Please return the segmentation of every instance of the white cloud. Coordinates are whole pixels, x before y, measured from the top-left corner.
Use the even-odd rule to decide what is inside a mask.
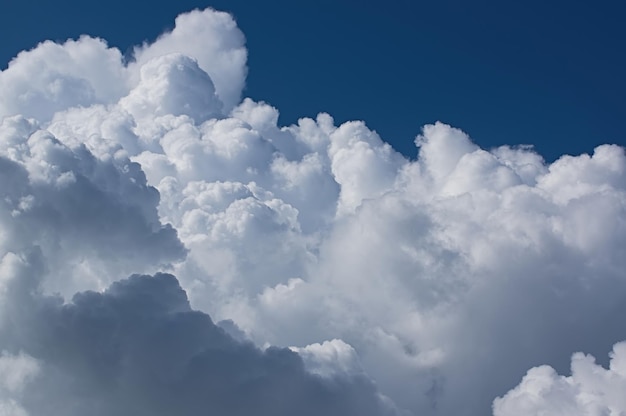
[[[362,371],[356,352],[352,347],[341,340],[337,339],[313,344],[301,348],[293,347],[291,349],[299,354],[303,359],[305,364],[310,371],[323,377],[331,378],[338,375],[353,375]]]
[[[573,355],[571,366],[571,376],[559,376],[551,366],[534,367],[526,374],[519,385],[500,398],[494,401],[494,416],[534,415],[555,416],[577,415],[586,416],[619,415],[626,413],[626,398],[624,394],[626,387],[626,343],[616,343],[610,355],[611,359],[608,370],[597,364],[593,356],[577,353]]]
[[[209,9],[204,10],[195,10],[181,15],[176,18],[174,30],[164,34],[152,44],[145,44],[135,49],[136,66],[140,67],[153,58],[176,52],[192,57],[197,60],[199,65],[210,77],[215,85],[217,95],[224,104],[227,111],[239,103],[247,74],[247,50],[245,46],[245,38],[230,14]]]
[[[222,109],[222,104],[216,96],[214,86],[209,76],[197,66],[197,62],[184,55],[175,53],[154,58],[143,65],[140,70],[140,81],[137,87],[132,90],[129,95],[120,100],[121,107],[125,109],[137,120],[151,119],[155,117],[166,115],[187,115],[198,123],[219,115]]]
[[[2,203],[0,207],[0,256],[21,251],[35,246],[42,251],[54,273],[44,282],[47,289],[68,294],[87,288],[94,289],[108,285],[109,281],[102,281],[101,277],[118,278],[133,271],[150,271],[184,258],[185,250],[172,226],[161,223],[157,210],[159,198],[158,192],[147,184],[140,166],[122,155],[111,155],[108,160],[97,159],[81,144],[72,149],[35,123],[18,116],[3,119],[0,127],[0,196]]]
[[[0,88],[3,92],[0,98],[0,116],[22,115],[46,122],[57,112],[74,107],[89,106],[96,103],[109,104],[116,102],[141,81],[140,77],[150,77],[154,83],[154,69],[144,68],[142,74],[141,68],[151,60],[172,53],[180,53],[195,59],[202,70],[209,74],[218,96],[227,112],[238,103],[245,83],[247,51],[244,45],[245,39],[230,14],[207,9],[203,11],[196,10],[179,16],[173,30],[162,35],[153,43],[135,48],[133,59],[127,66],[119,49],[109,47],[104,40],[85,36],[59,44],[50,41],[42,42],[30,51],[22,52],[9,63],[9,67],[0,73]],[[167,81],[180,82],[189,81],[189,76],[204,76],[187,64],[183,64],[186,69],[180,76],[170,77]],[[205,103],[196,101],[192,103],[193,111],[201,111],[197,105]],[[159,94],[158,89],[154,88],[146,95]],[[181,95],[186,92],[177,90]]]
[[[208,9],[179,16],[174,30],[135,50],[136,60],[125,66],[118,51],[88,36],[61,44],[46,43],[18,56],[0,78],[4,93],[0,103],[0,205],[0,289],[17,300],[3,316],[23,319],[19,300],[40,302],[65,326],[64,311],[89,320],[102,317],[98,302],[122,320],[125,312],[141,313],[140,285],[132,288],[132,311],[118,311],[112,290],[131,283],[110,284],[132,273],[175,272],[193,307],[214,316],[238,341],[247,337],[258,346],[290,346],[303,357],[281,350],[288,361],[325,377],[347,377],[346,394],[365,394],[368,398],[387,396],[400,407],[422,415],[471,415],[488,413],[493,399],[513,388],[528,368],[547,363],[562,373],[567,355],[583,349],[597,356],[625,336],[619,318],[625,312],[626,160],[623,147],[603,145],[591,155],[565,156],[549,165],[528,146],[482,150],[464,132],[441,123],[425,126],[417,139],[419,158],[409,162],[360,121],[338,125],[325,113],[290,126],[278,126],[278,110],[265,103],[240,98],[246,72],[244,39],[231,16]],[[24,386],[46,386],[61,399],[79,394],[65,382],[81,373],[95,384],[111,382],[92,354],[113,354],[115,345],[79,344],[85,334],[112,338],[108,325],[74,328],[76,355],[51,356],[45,348],[35,351],[32,330],[45,317],[36,315],[4,338],[13,357],[21,348],[44,365],[43,375]],[[520,386],[499,401],[521,409],[529,398]],[[177,348],[164,362],[170,377],[185,359]],[[556,375],[533,369],[526,380],[549,380],[560,390]],[[103,404],[109,398],[93,389],[79,400]],[[36,410],[38,404],[12,398],[2,405]],[[167,304],[169,294],[151,286],[146,291]],[[558,399],[578,407],[578,395],[565,395]],[[77,298],[63,306],[54,292]],[[62,345],[58,334],[51,333],[48,345]],[[249,352],[263,363],[263,353],[249,345]],[[104,389],[118,399],[119,390]],[[159,400],[171,400],[159,390]],[[140,394],[156,394],[152,387]]]
[[[122,64],[122,55],[118,49],[108,47],[104,40],[83,36],[76,40],[69,40],[62,44],[58,44],[48,41],[42,43],[32,50],[23,52],[11,61],[8,68],[0,73],[0,88],[3,92],[0,98],[0,116],[19,114],[45,121],[49,120],[55,112],[75,106],[86,106],[96,103],[107,103],[115,101],[122,97],[127,90],[128,71]]]

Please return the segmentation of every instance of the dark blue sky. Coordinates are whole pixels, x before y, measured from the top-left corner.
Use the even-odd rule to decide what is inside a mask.
[[[229,0],[200,1],[192,0],[142,2],[114,0],[108,2],[8,0],[3,3],[0,18],[0,60],[2,69],[18,51],[31,48],[44,39],[63,40],[85,33],[104,38],[124,51],[172,26],[177,13],[208,6],[232,12],[246,36],[249,50],[249,75],[245,95],[274,104],[281,112],[281,123],[291,123],[303,116],[313,116],[320,111],[330,112],[337,122],[361,118],[397,149],[412,157],[415,153],[413,139],[423,124],[440,120],[467,131],[480,146],[531,143],[550,161],[562,153],[590,152],[599,143],[626,144],[623,124],[626,116],[626,2],[620,1],[463,1],[449,0],[431,1],[389,0],[385,1],[319,0],[314,2]]]

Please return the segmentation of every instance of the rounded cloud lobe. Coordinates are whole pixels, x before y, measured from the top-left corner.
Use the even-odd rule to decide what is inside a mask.
[[[603,144],[591,155],[565,156],[549,165],[527,145],[482,150],[462,131],[441,123],[425,126],[416,140],[418,159],[408,161],[360,121],[337,125],[327,113],[286,127],[277,126],[278,110],[265,103],[241,98],[246,71],[245,40],[230,15],[208,9],[178,16],[174,30],[135,50],[135,59],[127,64],[102,40],[85,37],[60,44],[46,42],[17,56],[0,76],[0,117],[0,226],[0,292],[7,302],[1,316],[5,352],[0,359],[0,410],[14,414],[83,414],[88,407],[98,414],[195,414],[199,408],[230,414],[391,414],[464,415],[487,414],[493,408],[496,415],[557,414],[555,409],[570,409],[569,414],[599,414],[624,408],[609,386],[620,377],[621,343],[615,346],[610,370],[602,370],[585,356],[574,355],[571,378],[555,375],[566,372],[570,355],[580,350],[604,358],[612,345],[626,338],[619,316],[625,312],[626,284],[626,156],[622,147]]]
[[[496,399],[494,403],[494,416],[500,416],[530,414],[539,414],[548,416],[567,415],[614,415],[626,413],[626,400],[623,393],[626,386],[626,344],[622,342],[615,345],[611,354],[610,367],[606,369],[596,364],[593,356],[577,353],[572,356],[571,370],[572,375],[568,377],[559,376],[551,366],[543,366],[534,368],[529,371],[518,386],[507,393],[504,397]]]

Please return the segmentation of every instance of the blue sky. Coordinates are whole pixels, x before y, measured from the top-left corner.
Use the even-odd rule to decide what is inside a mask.
[[[170,28],[177,13],[208,6],[232,12],[246,36],[250,56],[246,95],[272,104],[281,111],[281,123],[287,124],[324,110],[339,122],[361,118],[397,149],[412,157],[416,151],[412,141],[422,125],[440,120],[463,129],[484,148],[504,144],[531,144],[550,161],[562,154],[588,152],[600,143],[626,144],[622,125],[626,111],[626,56],[624,52],[626,5],[618,1],[585,2],[581,1],[472,2],[456,1],[423,2],[400,0],[360,2],[354,0],[303,2],[277,0],[258,2],[240,0],[135,2],[131,1],[83,2],[68,0],[54,1],[4,1],[0,25],[0,59],[3,69],[12,56],[44,39],[63,40],[85,33],[102,37],[123,51]]]

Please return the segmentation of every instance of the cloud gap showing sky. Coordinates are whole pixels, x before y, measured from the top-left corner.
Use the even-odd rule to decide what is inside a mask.
[[[177,16],[174,28],[151,43],[135,46],[130,62],[103,40],[86,35],[60,43],[47,41],[14,57],[0,77],[0,415],[192,415],[209,413],[274,415],[301,414],[358,415],[616,415],[625,412],[626,359],[624,315],[626,304],[626,156],[623,148],[609,143],[596,148],[592,154],[564,156],[549,164],[529,146],[511,145],[481,150],[465,132],[440,122],[425,126],[416,140],[418,159],[408,160],[361,120],[337,125],[327,113],[279,127],[279,109],[242,96],[248,71],[245,38],[231,15],[206,8]]]

